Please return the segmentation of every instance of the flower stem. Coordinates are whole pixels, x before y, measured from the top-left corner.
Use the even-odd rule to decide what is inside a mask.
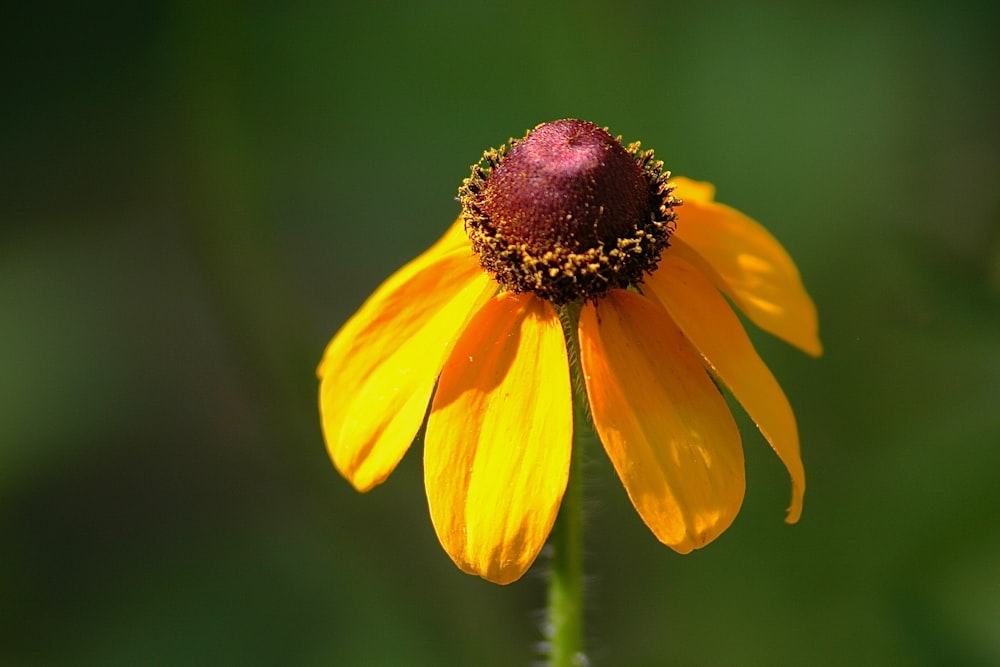
[[[575,437],[568,484],[552,534],[553,552],[548,592],[548,626],[549,667],[579,667],[586,664],[583,648],[583,566],[582,543],[582,514],[583,494],[579,467],[580,453],[578,449],[579,439]]]
[[[580,312],[566,309],[561,313],[569,356],[572,383],[574,388],[574,430],[568,483],[551,536],[552,558],[548,592],[547,629],[548,667],[581,667],[587,664],[583,643],[583,497],[581,464],[585,439],[590,431],[582,369],[580,365],[578,341],[576,337],[576,322]]]

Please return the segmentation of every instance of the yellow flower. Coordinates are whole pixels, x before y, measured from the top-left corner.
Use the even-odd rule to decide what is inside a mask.
[[[334,465],[361,492],[387,479],[427,419],[423,471],[431,519],[442,546],[461,569],[500,584],[516,580],[530,567],[548,537],[567,484],[573,435],[571,370],[562,321],[573,322],[569,350],[577,348],[593,425],[637,512],[659,540],[682,554],[705,545],[727,528],[739,510],[745,490],[743,451],[736,424],[713,377],[741,403],[787,468],[793,487],[787,522],[800,518],[805,481],[795,418],[782,389],[755,350],[726,296],[756,325],[813,355],[821,354],[815,309],[788,254],[762,226],[739,212],[715,201],[712,185],[674,178],[636,144],[626,147],[589,122],[567,120],[541,125],[507,149],[488,151],[461,188],[463,214],[435,245],[390,277],[331,340],[318,371],[323,432]]]

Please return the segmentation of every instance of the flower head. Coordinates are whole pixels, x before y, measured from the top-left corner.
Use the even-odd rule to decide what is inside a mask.
[[[367,491],[390,475],[425,422],[424,473],[430,516],[443,547],[461,569],[501,584],[518,579],[536,558],[554,522],[567,483],[573,434],[571,373],[567,345],[577,350],[593,425],[636,510],[657,538],[681,554],[705,545],[724,531],[738,512],[745,490],[743,455],[738,429],[714,378],[743,405],[788,470],[793,486],[787,522],[799,520],[805,483],[795,419],[784,393],[754,348],[727,298],[758,326],[813,355],[820,355],[816,312],[791,259],[777,241],[755,221],[715,201],[712,185],[670,177],[650,151],[625,145],[590,122],[565,120],[540,125],[507,148],[487,152],[460,189],[463,214],[435,245],[390,277],[331,340],[318,371],[323,432],[334,465],[359,491]]]

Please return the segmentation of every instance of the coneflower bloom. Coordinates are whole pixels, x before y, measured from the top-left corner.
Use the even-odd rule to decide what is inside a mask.
[[[751,417],[790,473],[792,492],[786,522],[800,518],[805,481],[795,417],[780,386],[756,352],[730,302],[758,326],[810,354],[820,355],[816,310],[789,255],[763,226],[715,200],[712,185],[674,177],[637,143],[626,146],[599,127],[576,119],[542,124],[508,147],[487,151],[460,189],[461,215],[439,241],[384,282],[330,342],[319,368],[322,428],[333,464],[361,492],[387,479],[425,422],[424,473],[430,516],[442,546],[461,569],[497,583],[514,582],[531,566],[552,528],[568,480],[574,426],[571,363],[577,352],[593,426],[637,512],[659,540],[682,554],[705,545],[726,530],[738,512],[746,489],[740,434],[718,385],[725,386]]]

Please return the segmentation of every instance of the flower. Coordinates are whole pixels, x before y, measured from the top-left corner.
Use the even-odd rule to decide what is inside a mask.
[[[788,470],[793,488],[787,522],[800,518],[805,481],[795,418],[782,389],[756,352],[729,300],[760,327],[812,355],[821,355],[815,308],[790,257],[763,226],[715,200],[712,185],[670,176],[652,156],[585,121],[566,120],[540,125],[509,147],[487,152],[460,189],[463,213],[438,242],[383,283],[330,342],[318,370],[323,433],[335,467],[361,492],[383,482],[400,461],[426,419],[423,475],[432,523],[444,549],[461,569],[500,584],[517,580],[534,561],[552,528],[567,482],[573,437],[571,350],[577,350],[593,425],[638,514],[659,540],[682,554],[705,545],[727,529],[740,508],[745,488],[743,453],[738,428],[714,378],[742,404]]]

